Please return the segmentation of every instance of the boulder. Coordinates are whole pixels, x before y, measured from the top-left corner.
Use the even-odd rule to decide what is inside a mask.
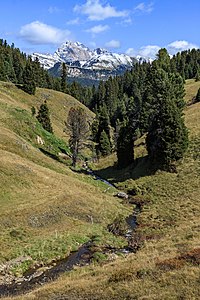
[[[119,198],[124,199],[128,199],[128,195],[124,192],[118,192],[116,196]]]

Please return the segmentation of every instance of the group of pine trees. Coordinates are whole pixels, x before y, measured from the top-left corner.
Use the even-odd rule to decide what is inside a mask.
[[[91,109],[96,113],[96,117],[91,127],[92,137],[98,157],[108,155],[113,151],[117,151],[118,163],[118,167],[124,167],[130,164],[134,161],[134,141],[140,136],[146,133],[146,144],[148,153],[152,160],[159,162],[161,166],[171,165],[172,162],[182,157],[187,147],[188,143],[187,131],[184,124],[183,116],[184,100],[184,79],[195,78],[200,81],[200,50],[193,49],[178,53],[171,58],[165,49],[160,49],[157,58],[152,64],[145,62],[135,64],[134,68],[130,71],[125,72],[123,76],[110,77],[107,81],[99,83],[98,87],[84,87],[76,82],[69,84],[66,82],[67,76],[67,67],[63,62],[60,78],[55,78],[49,75],[48,71],[41,67],[38,59],[32,60],[31,56],[26,55],[13,45],[9,46],[6,41],[0,39],[0,80],[13,82],[29,94],[35,94],[36,87],[44,87],[68,93],[72,95]],[[47,102],[40,107],[37,117],[47,131],[53,132],[50,121],[43,121],[46,118],[45,113],[49,117]],[[194,101],[200,101],[200,92],[199,90]]]
[[[96,144],[96,150],[98,155],[107,155],[113,150],[117,150],[118,167],[125,167],[134,162],[134,141],[143,134],[146,133],[146,145],[149,157],[155,163],[160,167],[169,168],[173,162],[182,157],[188,145],[188,137],[187,130],[184,124],[183,116],[184,100],[184,79],[174,66],[175,58],[171,59],[166,49],[161,49],[158,54],[156,59],[152,64],[148,63],[136,64],[132,71],[127,71],[123,76],[112,78],[105,82],[101,82],[93,97],[91,106],[96,113],[96,118],[92,127],[93,139]],[[198,72],[196,68],[193,72]]]
[[[41,67],[38,59],[32,60],[31,56],[26,54],[22,52],[17,48],[15,48],[14,44],[8,45],[6,40],[0,39],[0,81],[9,81],[15,84],[26,92],[30,94],[35,94],[36,86],[41,87],[58,90],[61,90],[60,79],[58,78],[54,78],[49,75],[48,71]]]

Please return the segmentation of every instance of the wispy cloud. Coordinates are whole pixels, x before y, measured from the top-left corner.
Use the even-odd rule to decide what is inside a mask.
[[[108,42],[105,44],[106,49],[107,48],[115,48],[116,49],[121,47],[120,41],[116,40],[112,40]]]
[[[92,33],[93,34],[97,34],[107,31],[110,27],[107,25],[98,25],[96,26],[95,26],[91,28],[86,30],[86,32]]]
[[[109,4],[104,5],[99,1],[101,0],[87,0],[85,4],[81,5],[76,5],[74,8],[74,12],[83,14],[87,16],[89,20],[94,21],[104,20],[108,18],[117,17],[126,17],[129,13],[129,12],[125,10],[119,11],[114,7]]]
[[[30,43],[35,45],[54,44],[54,45],[63,43],[65,41],[70,38],[71,32],[68,30],[62,30],[58,28],[42,23],[38,21],[33,22],[25,25],[21,27],[20,34],[19,34],[22,39]]]
[[[50,6],[48,9],[48,11],[50,14],[59,13],[63,11],[64,10],[57,8],[59,7],[54,6]]]
[[[119,22],[117,22],[115,23],[125,27],[129,26],[133,24],[133,19],[132,18],[128,16],[129,17],[125,18]]]
[[[68,25],[79,25],[80,23],[80,19],[78,18],[74,18],[76,19],[69,20],[65,23]]]
[[[138,4],[134,9],[135,12],[138,12],[148,14],[152,12],[154,8],[154,4],[155,3],[151,2],[148,4],[144,4],[146,3],[142,2]]]

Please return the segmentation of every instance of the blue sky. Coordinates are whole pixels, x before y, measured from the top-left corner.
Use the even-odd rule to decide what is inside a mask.
[[[28,53],[37,52],[43,52],[53,53],[65,40],[79,41],[91,48],[102,47],[112,51],[134,55],[152,56],[157,52],[160,47],[165,47],[172,53],[194,47],[200,47],[200,20],[199,16],[200,8],[200,0],[155,0],[150,1],[142,0],[49,0],[36,0],[32,1],[24,0],[7,0],[1,2],[0,34],[1,38],[6,39],[10,43],[14,42],[15,46]]]

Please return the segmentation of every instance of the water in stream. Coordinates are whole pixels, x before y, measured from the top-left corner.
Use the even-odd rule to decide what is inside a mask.
[[[90,264],[93,256],[93,252],[91,250],[92,240],[80,247],[77,251],[72,253],[66,258],[56,262],[48,268],[41,270],[41,268],[36,269],[32,269],[26,272],[23,277],[12,283],[8,284],[4,284],[0,285],[0,297],[7,296],[22,294],[27,292],[50,281],[55,280],[61,274],[68,271],[72,270],[76,266],[82,266]],[[129,229],[125,235],[129,245],[131,238],[133,233],[137,225],[137,216],[141,211],[141,207],[136,205],[132,215],[126,218],[126,221],[129,226]],[[122,249],[107,249],[107,253],[108,252],[112,251],[112,253],[119,252],[127,254],[135,251],[129,246]],[[103,180],[107,185],[112,186],[109,182],[100,178],[95,175],[97,180]],[[94,176],[94,174],[92,171],[88,173]]]

